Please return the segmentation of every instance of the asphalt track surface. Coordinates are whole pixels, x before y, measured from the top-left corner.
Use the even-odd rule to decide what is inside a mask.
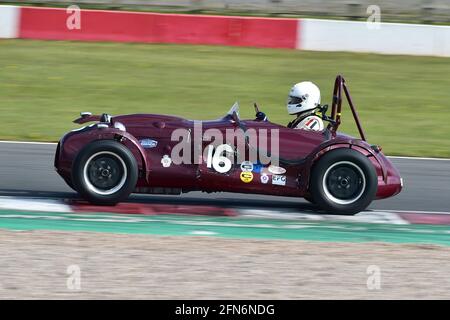
[[[78,198],[77,194],[69,188],[53,169],[53,160],[56,144],[12,143],[0,142],[0,196],[36,197],[41,198]],[[399,158],[392,158],[393,163],[397,166],[404,180],[405,185],[403,191],[398,195],[392,198],[373,202],[368,209],[381,210],[395,210],[418,211],[450,212],[450,160],[446,160]],[[256,195],[224,193],[216,193],[210,194],[198,192],[192,192],[178,196],[152,195],[132,195],[129,201],[135,202],[193,204],[206,204],[231,207],[252,208],[271,208],[290,209],[295,208],[301,211],[308,211],[315,210],[314,206],[301,199],[282,197],[272,197]]]

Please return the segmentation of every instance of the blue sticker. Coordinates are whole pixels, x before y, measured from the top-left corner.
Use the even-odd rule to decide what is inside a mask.
[[[140,144],[144,147],[142,148],[148,149],[156,147],[158,143],[156,140],[148,139],[144,139],[140,140]]]
[[[254,172],[256,173],[260,173],[263,167],[262,164],[257,163],[259,164],[254,164],[253,169]]]

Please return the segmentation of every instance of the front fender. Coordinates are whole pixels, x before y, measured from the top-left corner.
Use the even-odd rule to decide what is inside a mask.
[[[309,190],[310,178],[310,173],[313,169],[315,164],[325,153],[338,148],[350,148],[361,153],[371,161],[376,170],[378,178],[378,191],[376,197],[379,199],[392,196],[400,192],[402,188],[402,181],[399,173],[390,161],[385,157],[383,153],[374,151],[371,146],[365,142],[357,139],[343,139],[339,141],[332,140],[318,147],[307,159],[306,170],[302,173],[303,179],[299,180],[304,183],[299,187]]]

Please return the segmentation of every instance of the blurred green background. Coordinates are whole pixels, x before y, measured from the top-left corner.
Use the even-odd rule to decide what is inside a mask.
[[[334,78],[339,72],[345,76],[370,143],[381,144],[386,154],[401,155],[450,157],[449,101],[450,97],[450,58],[377,55],[373,54],[313,52],[290,50],[243,48],[212,46],[62,42],[20,40],[0,40],[0,139],[17,140],[55,141],[65,132],[77,126],[70,122],[82,111],[97,113],[107,112],[114,115],[132,113],[158,113],[178,115],[193,119],[215,119],[225,114],[234,101],[240,101],[242,118],[252,118],[254,114],[252,103],[256,100],[272,122],[286,124],[293,118],[287,114],[285,106],[288,91],[294,83],[306,80],[314,81],[322,90],[322,103],[330,103]],[[356,135],[356,130],[349,110],[345,105],[341,130]]]

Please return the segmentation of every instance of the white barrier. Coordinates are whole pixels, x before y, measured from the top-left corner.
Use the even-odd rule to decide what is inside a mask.
[[[380,23],[378,29],[373,29],[374,25],[370,29],[366,22],[343,21],[312,19],[300,19],[299,26],[297,44],[297,49],[303,50],[324,51],[337,51],[368,52],[386,54],[420,55],[433,56],[443,56],[450,57],[450,26],[435,26],[411,24],[387,23]]]
[[[20,8],[15,6],[0,6],[0,38],[18,38]]]

